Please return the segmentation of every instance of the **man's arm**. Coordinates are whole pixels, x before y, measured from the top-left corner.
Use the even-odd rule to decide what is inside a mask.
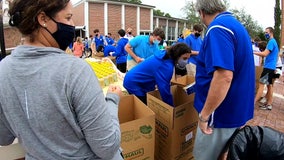
[[[93,41],[91,44],[92,54],[96,54],[96,43]]]
[[[225,98],[231,85],[231,84],[233,77],[233,72],[229,70],[226,70],[219,68],[214,72],[213,77],[210,86],[209,91],[207,96],[206,101],[202,110],[200,113],[200,119],[202,119],[201,122],[199,124],[200,129],[206,134],[211,134],[213,130],[211,129],[213,128],[208,128],[208,123],[202,120],[208,120],[210,115],[216,110],[223,101]]]
[[[129,55],[138,63],[139,63],[144,60],[142,59],[135,54],[132,49],[132,48],[129,43],[125,46],[126,53],[127,51]]]
[[[271,52],[267,49],[266,49],[262,52],[254,52],[254,54],[260,56],[265,57],[269,55],[270,53]]]

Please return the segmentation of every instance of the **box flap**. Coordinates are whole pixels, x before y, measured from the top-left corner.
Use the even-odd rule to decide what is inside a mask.
[[[177,85],[183,87],[184,87],[194,82],[195,81],[195,77],[190,76],[188,75],[184,75],[186,76],[179,77],[175,79],[173,75],[173,77],[171,81],[172,86],[173,85]]]

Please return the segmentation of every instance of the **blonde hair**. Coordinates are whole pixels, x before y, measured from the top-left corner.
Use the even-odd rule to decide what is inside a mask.
[[[82,43],[82,38],[78,36],[76,39],[76,42],[81,43]]]

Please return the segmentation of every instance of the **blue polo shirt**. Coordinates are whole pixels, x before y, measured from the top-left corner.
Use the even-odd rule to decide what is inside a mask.
[[[96,49],[97,51],[98,47],[102,45],[103,47],[104,45],[104,38],[101,34],[99,37],[94,37],[93,39],[93,43],[94,41],[96,45]]]
[[[149,40],[150,36],[142,35],[139,36],[137,36],[129,41],[129,43],[132,48],[134,53],[141,58],[142,58],[146,59],[152,55],[158,50],[159,50],[158,45],[154,43],[152,45]],[[128,54],[127,60],[132,60],[133,58]]]
[[[223,12],[214,19],[208,27],[198,56],[197,57],[196,83],[195,87],[196,91],[194,105],[198,112],[201,112],[205,103],[213,76],[214,72],[218,68],[233,71],[233,79],[228,92],[224,100],[211,116],[209,123],[213,123],[215,128],[226,128],[239,127],[245,124],[249,120],[253,118],[254,104],[255,78],[255,69],[251,41],[249,35],[243,25],[229,12]]]
[[[279,51],[277,43],[275,39],[273,38],[271,38],[268,42],[267,47],[266,45],[266,49],[270,51],[270,52],[265,58],[264,64],[264,68],[266,68],[274,70],[276,69],[276,66],[278,58],[278,53]]]
[[[202,40],[200,36],[198,37],[196,37],[193,33],[191,34],[185,38],[184,43],[185,43],[194,51],[200,51],[201,46],[202,42]],[[191,55],[189,59],[188,60],[189,64],[190,63],[196,64],[197,55]]]
[[[155,85],[157,85],[163,101],[168,104],[172,106],[173,106],[173,97],[171,93],[170,86],[170,82],[173,74],[174,64],[173,60],[171,59],[164,59],[163,60],[161,55],[165,55],[166,51],[167,50],[157,50],[155,54],[151,56],[147,59],[140,63],[136,66],[126,73],[125,78],[124,76],[123,87],[131,94],[133,94],[137,96],[146,96],[147,92],[155,90]]]

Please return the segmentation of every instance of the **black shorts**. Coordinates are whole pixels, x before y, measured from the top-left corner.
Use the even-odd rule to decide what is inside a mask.
[[[270,85],[268,84],[273,84],[273,81],[275,73],[274,71],[276,70],[271,69],[263,68],[263,70],[261,74],[259,82],[263,84]]]
[[[280,76],[280,74],[276,74],[275,72],[274,77],[275,78],[279,78]],[[276,69],[278,69],[282,70],[282,67],[276,67]]]

